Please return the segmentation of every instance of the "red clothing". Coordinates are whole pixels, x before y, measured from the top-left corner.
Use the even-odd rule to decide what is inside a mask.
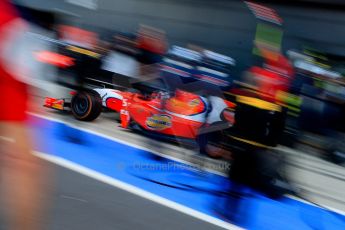
[[[149,36],[150,35],[139,35],[137,39],[137,47],[140,49],[146,50],[152,53],[163,55],[166,51],[166,46],[165,42],[163,38],[154,37],[153,35]]]
[[[28,99],[27,86],[23,83],[19,81],[10,73],[6,69],[6,67],[2,57],[0,57],[0,121],[23,121],[26,119],[27,101]],[[1,31],[7,26],[9,26],[9,23],[19,18],[15,10],[7,0],[1,0],[0,3],[1,14],[0,15],[0,49],[3,49],[6,35]]]
[[[263,93],[262,97],[266,100],[270,100],[274,99],[278,91],[287,91],[288,89],[289,83],[289,79],[275,72],[262,68],[255,66],[250,69],[250,72],[254,75],[256,82],[257,86],[259,89],[260,93]]]
[[[277,59],[277,60],[266,59],[266,66],[273,71],[278,73],[284,75],[291,80],[292,77],[293,79],[294,74],[294,70],[292,65],[289,60],[282,55],[279,55]]]

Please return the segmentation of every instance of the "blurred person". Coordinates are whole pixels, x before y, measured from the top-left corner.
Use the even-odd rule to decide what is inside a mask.
[[[223,204],[223,215],[228,219],[233,222],[245,225],[247,221],[246,214],[242,210],[249,210],[248,206],[243,209],[242,205],[251,203],[243,202],[257,192],[273,199],[277,199],[281,198],[283,194],[291,190],[290,186],[286,178],[282,173],[284,170],[284,158],[274,149],[279,143],[285,127],[287,109],[279,104],[276,99],[277,95],[280,91],[287,92],[291,81],[294,75],[294,71],[289,61],[276,50],[266,48],[259,45],[258,46],[264,61],[263,67],[253,66],[247,73],[245,77],[246,83],[249,83],[250,90],[243,90],[237,89],[229,91],[234,94],[236,106],[235,111],[235,121],[233,126],[226,131],[232,146],[229,175],[228,197]]]
[[[324,58],[323,63],[317,60],[318,56],[311,51],[306,50],[303,54],[295,51],[289,51],[288,53],[296,69],[296,80],[294,83],[294,92],[299,95],[302,101],[300,107],[301,111],[297,121],[299,132],[299,141],[302,143],[315,146],[322,150],[322,157],[334,163],[341,164],[345,161],[344,146],[343,142],[344,138],[343,134],[344,130],[343,121],[345,99],[342,90],[344,87],[344,83],[336,80],[339,76],[339,73],[335,72],[332,66],[325,67],[328,60],[327,55],[319,55]],[[308,136],[313,136],[313,139],[308,138]]]
[[[29,70],[20,65],[20,60],[10,60],[15,53],[8,52],[8,48],[13,46],[19,36],[20,37],[24,35],[29,26],[18,15],[15,9],[8,0],[1,0],[0,5],[1,12],[0,17],[0,82],[0,140],[1,151],[0,155],[1,185],[1,191],[6,214],[7,225],[7,229],[16,230],[23,230],[21,229],[34,230],[41,229],[42,220],[40,219],[43,212],[43,207],[41,197],[43,192],[42,188],[42,184],[44,180],[45,172],[44,168],[37,158],[31,152],[32,148],[31,144],[31,140],[28,128],[28,118],[26,114],[28,107],[28,86],[24,83],[27,76],[25,73]]]
[[[70,88],[77,90],[81,90],[85,89],[85,83],[88,78],[96,78],[100,71],[102,63],[101,62],[102,54],[105,53],[105,49],[99,41],[97,34],[93,32],[73,26],[65,25],[61,25],[58,27],[59,39],[67,44],[60,48],[60,53],[69,57],[73,58],[74,63],[69,69],[63,70],[60,77],[66,78],[66,82],[68,80],[65,85]],[[73,82],[71,79],[67,79],[65,75],[69,75],[72,74]],[[59,82],[63,84],[65,80]]]
[[[60,68],[58,76],[58,85],[66,87],[59,91],[57,98],[63,98],[68,99],[62,103],[71,103],[72,100],[78,100],[82,103],[88,100],[86,93],[91,91],[88,87],[88,82],[91,79],[99,79],[103,74],[102,66],[103,58],[107,55],[109,48],[109,44],[103,41],[100,41],[98,34],[78,27],[66,25],[58,25],[59,40],[63,42],[64,46],[60,46],[59,54],[72,58],[73,64],[67,68]],[[71,123],[76,126],[82,124],[67,116],[66,117],[66,123],[62,126],[61,134],[61,138],[67,141],[77,144],[86,144],[82,132],[78,129],[71,127]],[[60,110],[64,110],[62,107]]]
[[[263,58],[263,63],[262,67],[258,66],[254,66],[249,69],[246,73],[244,80],[255,88],[262,99],[269,101],[275,101],[279,92],[288,92],[290,88],[291,82],[293,81],[295,73],[292,65],[288,59],[282,55],[279,51],[265,47],[261,45],[257,44],[258,49],[262,58]]]
[[[114,44],[112,45],[112,49],[123,53],[131,56],[135,56],[138,55],[138,51],[137,47],[136,38],[137,37],[135,34],[125,33],[119,33],[113,36],[114,40]]]
[[[168,47],[165,32],[161,30],[152,27],[141,25],[138,32],[137,37],[136,43],[139,51],[138,56],[138,60],[141,64],[140,68],[140,72],[141,76],[143,76],[149,73],[153,70],[156,70],[151,65],[161,62],[163,56],[166,52]]]
[[[230,221],[244,226],[248,222],[247,215],[244,210],[250,210],[249,206],[243,207],[243,205],[250,205],[250,202],[243,202],[258,193],[273,199],[278,199],[290,189],[284,175],[282,174],[284,167],[284,162],[282,156],[273,149],[278,144],[285,125],[286,112],[284,108],[271,102],[267,102],[261,99],[247,96],[237,96],[235,112],[235,122],[233,126],[227,130],[228,142],[232,144],[229,177],[229,183],[227,187],[227,196],[217,212]]]

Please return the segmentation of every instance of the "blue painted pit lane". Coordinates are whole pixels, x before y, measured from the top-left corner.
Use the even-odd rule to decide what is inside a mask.
[[[32,124],[39,140],[36,145],[36,150],[48,154],[59,157],[103,174],[175,202],[211,216],[224,220],[224,214],[230,207],[224,207],[228,197],[226,192],[229,185],[228,181],[225,177],[208,172],[201,172],[192,166],[167,159],[156,159],[150,152],[127,145],[67,126],[62,123],[36,117],[32,117]],[[275,201],[260,195],[252,193],[242,199],[240,207],[237,211],[242,217],[238,224],[242,227],[252,229],[345,229],[345,216],[288,198],[279,201]]]

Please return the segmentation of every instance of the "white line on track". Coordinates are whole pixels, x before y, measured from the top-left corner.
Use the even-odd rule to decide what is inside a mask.
[[[65,195],[60,195],[60,198],[73,200],[85,203],[89,203],[88,202],[87,200],[74,197]]]
[[[328,206],[324,206],[324,204],[322,207],[308,201],[297,197],[292,195],[286,195],[286,197],[309,205],[317,207],[324,210],[331,211],[338,214],[345,216],[345,212],[341,210],[333,208]]]
[[[162,205],[196,218],[215,225],[225,229],[236,230],[243,229],[239,227],[221,220],[203,213],[182,205],[162,197],[156,195],[139,188],[108,176],[102,174],[96,171],[87,168],[62,158],[55,156],[39,152],[34,152],[34,155],[40,158],[53,163],[69,169],[102,182],[107,184],[121,189],[141,197]]]

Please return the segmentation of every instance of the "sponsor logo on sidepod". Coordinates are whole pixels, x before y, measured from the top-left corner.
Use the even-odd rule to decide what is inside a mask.
[[[146,123],[147,127],[153,130],[163,130],[171,127],[171,117],[167,115],[159,114],[155,114],[148,118],[147,117]]]

